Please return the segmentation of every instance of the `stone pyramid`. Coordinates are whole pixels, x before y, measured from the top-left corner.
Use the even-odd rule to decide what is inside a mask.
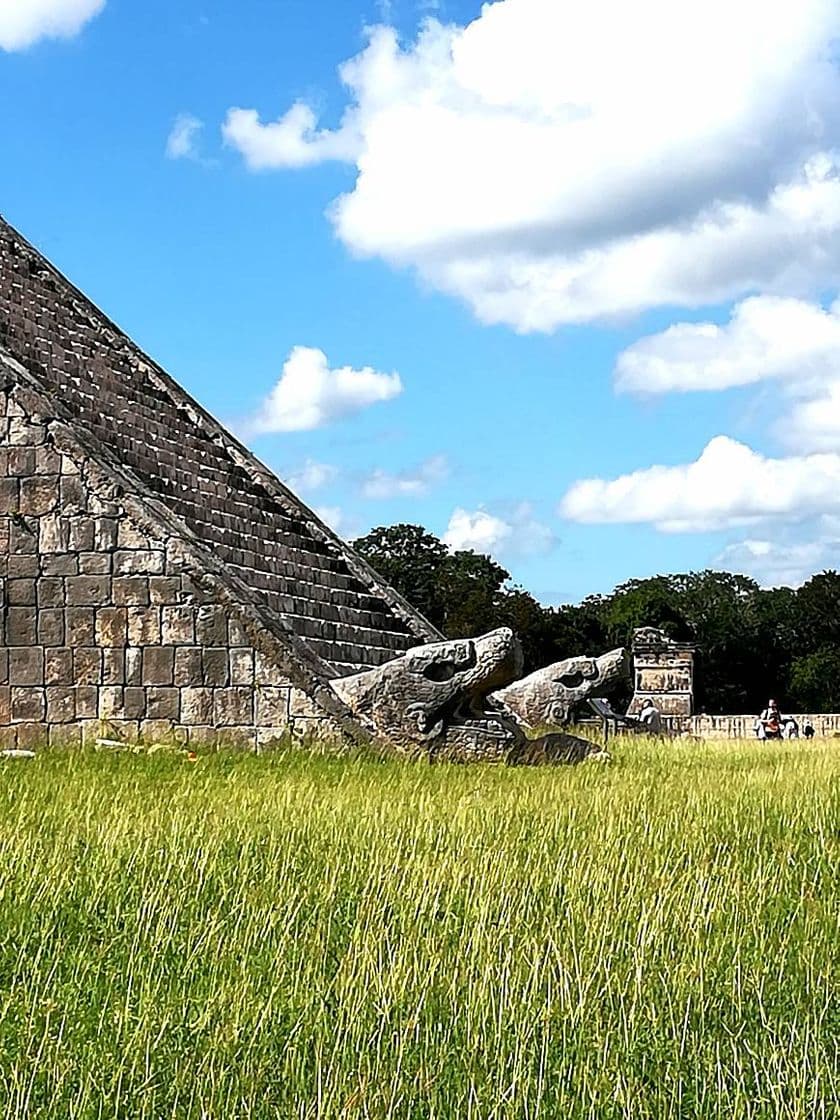
[[[85,735],[171,736],[190,741],[221,735],[259,746],[284,731],[327,726],[358,734],[356,722],[326,681],[382,664],[414,645],[440,638],[434,627],[387,585],[296,496],[8,224],[0,221],[0,746],[81,738]]]

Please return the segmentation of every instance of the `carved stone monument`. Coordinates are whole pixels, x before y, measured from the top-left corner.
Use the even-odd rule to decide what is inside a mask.
[[[545,727],[563,727],[569,723],[574,705],[590,697],[601,697],[609,693],[621,679],[629,674],[629,658],[626,649],[619,648],[597,657],[578,656],[551,664],[496,692],[493,699],[501,702],[512,712],[519,723],[530,729]]]
[[[538,762],[578,762],[590,757],[603,757],[603,749],[585,739],[561,732],[530,740],[512,711],[498,699],[498,690],[515,680],[522,667],[522,653],[518,640],[510,629],[502,628],[480,637],[431,643],[411,649],[382,667],[331,681],[334,691],[360,722],[379,739],[407,756],[454,761],[501,761],[516,765]]]
[[[671,639],[661,630],[648,627],[638,629],[634,632],[632,644],[634,683],[634,695],[627,712],[630,716],[638,714],[645,700],[649,698],[663,717],[690,717],[693,713],[694,646],[688,643],[677,642]]]
[[[46,743],[78,744],[95,737],[234,743],[259,749],[291,731],[367,742],[371,734],[405,753],[460,760],[573,761],[599,752],[590,742],[565,733],[530,739],[524,728],[565,721],[571,701],[600,686],[600,659],[586,659],[530,677],[504,700],[496,696],[522,673],[521,648],[509,629],[472,639],[443,642],[439,632],[39,253],[0,217],[0,749],[23,750]]]
[[[387,584],[281,482],[12,228],[0,219],[0,749],[25,749],[49,743],[73,744],[98,737],[233,743],[259,749],[287,733],[367,736],[328,684],[330,679],[384,664],[406,649],[441,638],[437,629]]]

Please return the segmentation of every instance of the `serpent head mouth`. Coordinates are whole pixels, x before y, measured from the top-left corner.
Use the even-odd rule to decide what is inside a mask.
[[[381,667],[331,682],[333,689],[359,718],[383,737],[406,746],[427,744],[445,737],[449,729],[489,720],[488,726],[501,717],[488,709],[487,695],[518,677],[522,665],[521,646],[511,630],[503,628],[479,637],[458,639],[416,647]]]

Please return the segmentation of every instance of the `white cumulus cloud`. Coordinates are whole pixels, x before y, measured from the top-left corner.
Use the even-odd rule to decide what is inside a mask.
[[[317,121],[313,110],[304,103],[297,102],[278,121],[262,124],[256,111],[236,108],[230,110],[222,127],[223,140],[241,152],[251,170],[306,167],[329,159],[352,159],[359,146],[351,132],[317,130]]]
[[[333,465],[319,462],[308,458],[302,465],[291,469],[288,473],[283,476],[288,487],[295,493],[312,492],[321,489],[335,480],[339,473],[338,468]]]
[[[274,122],[263,123],[255,109],[230,109],[223,134],[253,168],[289,168],[337,158],[356,165],[354,188],[336,200],[329,214],[339,236],[352,252],[415,268],[425,281],[466,301],[480,319],[534,331],[665,304],[691,306],[726,300],[760,288],[789,294],[840,280],[840,81],[831,51],[840,29],[840,6],[833,0],[768,3],[764,0],[592,0],[584,5],[543,0],[497,0],[466,27],[426,19],[415,41],[402,45],[392,27],[376,26],[362,52],[339,67],[349,97],[338,128],[321,128],[312,106],[299,101]]]
[[[712,323],[678,323],[660,333],[640,339],[621,354],[616,363],[615,380],[618,390],[649,394],[679,391],[712,391],[774,379],[789,380],[822,379],[840,376],[840,305],[827,311],[818,305],[796,299],[759,296],[745,300],[734,308],[729,322],[721,327]]]
[[[321,520],[338,535],[346,539],[349,535],[348,526],[348,520],[344,512],[340,507],[330,506],[319,506],[314,511]]]
[[[836,568],[840,551],[840,527],[829,518],[826,525],[811,540],[788,532],[773,539],[750,538],[727,545],[715,559],[714,566],[737,573],[750,575],[764,587],[799,586],[816,573],[830,567]]]
[[[781,434],[785,440],[793,446],[834,450],[840,449],[840,369],[838,369],[832,381],[820,386],[814,385],[808,394],[809,398],[794,405],[779,424]]]
[[[77,34],[85,24],[105,7],[106,0],[0,0],[0,49],[10,52],[24,49],[45,38],[69,38]]]
[[[198,140],[204,123],[190,113],[181,113],[175,119],[167,139],[166,148],[166,156],[171,159],[186,159],[195,160],[199,159]]]
[[[657,334],[640,339],[618,357],[614,379],[619,390],[648,394],[695,391],[713,391],[768,381],[777,383],[783,395],[778,404],[776,429],[779,438],[800,450],[840,450],[840,301],[827,310],[819,305],[792,298],[756,296],[734,306],[729,322],[721,326],[711,323],[678,323]]]
[[[469,511],[457,507],[452,514],[442,540],[449,547],[454,550],[470,550],[487,554],[495,553],[510,540],[513,534],[513,526],[502,519],[483,510]]]
[[[415,469],[396,473],[391,473],[377,467],[362,483],[361,492],[363,497],[370,499],[388,499],[396,497],[417,497],[426,495],[434,485],[444,480],[449,475],[449,465],[445,455],[437,455],[426,460]]]
[[[459,507],[454,510],[441,540],[453,550],[470,550],[491,555],[522,555],[548,552],[555,546],[556,540],[552,530],[536,518],[529,502],[521,502],[502,516],[493,514],[482,508],[472,511]]]
[[[775,519],[792,520],[840,510],[840,454],[824,453],[771,459],[724,435],[712,439],[695,462],[674,466],[652,466],[609,480],[596,478],[575,482],[563,497],[559,511],[569,520],[586,523],[649,523],[664,531],[681,532],[707,531]]]
[[[295,346],[283,366],[282,375],[247,427],[254,434],[315,429],[364,409],[373,404],[392,399],[402,392],[403,386],[398,372],[384,373],[368,367],[356,369],[350,367],[330,368],[325,354],[320,349]]]

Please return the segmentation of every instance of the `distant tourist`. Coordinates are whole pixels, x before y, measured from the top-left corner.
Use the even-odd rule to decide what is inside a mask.
[[[812,724],[809,722],[804,725],[803,733],[806,739],[812,739],[815,735],[815,729]]]
[[[782,719],[776,699],[770,699],[766,708],[760,713],[756,726],[756,732],[759,739],[774,739],[782,737]]]
[[[638,715],[639,722],[651,735],[659,735],[662,731],[662,725],[661,714],[650,698],[646,698]]]
[[[760,714],[755,726],[756,734],[759,739],[777,739],[798,737],[799,731],[796,721],[791,717],[782,716],[776,699],[770,699],[767,706]]]

